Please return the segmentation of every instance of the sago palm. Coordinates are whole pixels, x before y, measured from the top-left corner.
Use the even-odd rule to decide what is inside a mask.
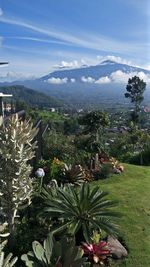
[[[68,186],[64,188],[57,188],[53,191],[43,190],[43,196],[45,199],[45,205],[46,203],[45,212],[47,213],[52,217],[59,218],[62,224],[53,231],[56,233],[65,229],[74,235],[82,231],[85,240],[89,242],[93,230],[102,230],[109,234],[117,234],[117,225],[115,224],[115,220],[120,215],[110,209],[117,203],[115,201],[111,201],[106,199],[108,193],[100,191],[98,187],[90,188],[88,184],[84,183],[79,190],[76,187]]]

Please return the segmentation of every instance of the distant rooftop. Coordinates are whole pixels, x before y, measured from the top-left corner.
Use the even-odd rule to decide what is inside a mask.
[[[4,94],[0,92],[0,97],[12,97],[12,95],[10,94]]]

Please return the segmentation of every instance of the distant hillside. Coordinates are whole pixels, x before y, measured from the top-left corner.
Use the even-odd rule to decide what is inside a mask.
[[[129,99],[125,99],[124,94],[126,90],[126,86],[128,79],[136,75],[143,79],[147,83],[146,90],[144,94],[144,100],[143,104],[149,106],[150,104],[150,71],[137,67],[125,64],[118,63],[110,60],[106,60],[97,65],[93,66],[81,66],[80,68],[70,69],[65,69],[67,68],[57,70],[50,73],[49,74],[38,79],[33,80],[15,81],[11,83],[0,83],[0,86],[21,85],[38,91],[44,93],[53,98],[62,101],[68,106],[72,106],[80,108],[87,107],[87,108],[91,107],[97,108],[95,107],[108,108],[122,106],[128,106],[130,102]]]
[[[44,94],[31,89],[25,87],[21,85],[17,85],[13,86],[4,86],[0,87],[0,92],[13,95],[13,99],[25,102],[28,105],[34,107],[57,107],[62,106],[62,102]]]

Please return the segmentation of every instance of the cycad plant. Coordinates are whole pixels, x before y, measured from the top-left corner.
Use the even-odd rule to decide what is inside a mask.
[[[54,231],[54,233],[65,230],[65,229],[73,235],[77,235],[82,233],[86,241],[89,242],[92,235],[93,230],[103,230],[109,234],[117,234],[117,226],[115,222],[116,218],[118,218],[119,214],[111,209],[116,203],[116,201],[112,201],[107,199],[106,197],[108,194],[99,190],[99,187],[91,187],[85,182],[79,189],[70,185],[64,188],[55,188],[54,192],[43,190],[43,196],[45,199],[45,212],[50,215],[48,216],[60,218],[59,219],[61,223]]]

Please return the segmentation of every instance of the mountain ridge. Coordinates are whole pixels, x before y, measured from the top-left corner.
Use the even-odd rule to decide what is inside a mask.
[[[38,79],[37,80],[41,81],[45,81],[52,77],[57,78],[66,78],[71,79],[75,78],[78,81],[80,81],[81,77],[85,76],[86,77],[91,77],[95,79],[98,79],[102,77],[108,76],[112,75],[110,74],[119,70],[125,72],[125,73],[136,72],[143,72],[146,74],[150,74],[150,71],[142,68],[133,66],[131,65],[120,63],[110,60],[106,60],[96,65],[93,65],[85,67],[82,66],[78,68],[62,69],[51,72],[49,74],[45,75]]]

